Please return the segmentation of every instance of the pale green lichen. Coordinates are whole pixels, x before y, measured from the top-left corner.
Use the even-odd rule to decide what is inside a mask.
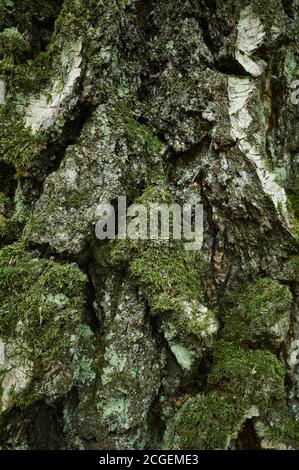
[[[188,370],[190,370],[192,366],[194,359],[195,354],[191,351],[190,351],[185,347],[179,344],[171,344],[170,348],[172,352],[175,356],[177,361],[183,369]]]

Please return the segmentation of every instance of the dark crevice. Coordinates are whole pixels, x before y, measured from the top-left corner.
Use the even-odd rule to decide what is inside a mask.
[[[278,121],[281,107],[283,106],[284,92],[282,83],[276,77],[272,75],[269,90],[266,90],[268,94],[269,101],[271,106],[269,118],[269,130],[273,129],[278,127]]]
[[[29,241],[27,243],[28,252],[29,250],[32,254],[32,255],[42,259],[50,260],[54,260],[58,263],[63,264],[78,262],[75,256],[70,255],[67,253],[59,253],[54,249],[47,243],[40,243]]]
[[[191,1],[191,5],[194,11],[186,15],[187,17],[196,19],[200,28],[202,32],[203,39],[205,44],[212,54],[217,54],[221,46],[222,40],[219,34],[220,30],[224,30],[225,36],[231,31],[227,30],[226,25],[222,20],[217,14],[217,4],[216,0],[204,0],[198,1]]]
[[[33,18],[32,21],[33,34],[32,35],[32,48],[34,51],[35,55],[39,52],[45,52],[53,34],[56,20],[56,16],[52,16],[47,19]]]
[[[161,401],[160,399],[161,389],[160,389],[155,400],[154,401],[149,411],[147,419],[149,428],[152,434],[151,438],[147,444],[144,450],[161,448],[166,427],[166,423],[162,418]]]
[[[236,439],[235,445],[237,450],[261,450],[261,446],[260,441],[256,433],[254,426],[254,422],[252,419],[248,419],[244,424],[242,429],[238,436],[237,441]]]
[[[28,445],[31,450],[61,450],[65,448],[65,437],[63,431],[63,400],[59,400],[50,405],[41,400],[35,403],[24,410],[16,406],[2,416],[2,425],[0,439],[0,444],[5,446],[6,449],[14,449],[18,446]]]
[[[192,395],[196,395],[196,394],[205,392],[208,388],[208,376],[211,370],[212,362],[210,355],[206,352],[200,360],[200,362],[197,368],[196,374],[194,374],[194,379],[188,386],[185,390],[182,390],[182,393],[188,391]]]
[[[56,450],[65,448],[63,429],[63,403],[59,402],[54,405],[48,405],[43,402],[38,402],[33,407],[33,409],[29,412],[29,416],[24,419],[27,421],[26,428],[26,433],[28,437],[28,443],[31,450]]]
[[[140,76],[141,84],[138,90],[137,97],[140,103],[148,102],[152,99],[151,94],[153,91],[154,87],[157,83],[157,79],[161,74],[166,65],[166,62],[153,62],[149,64],[150,70],[146,73],[142,72]]]
[[[12,198],[14,197],[15,192],[17,185],[17,181],[15,178],[15,170],[14,166],[2,161],[0,161],[0,176],[1,174],[0,183],[0,192],[6,195],[7,197]]]
[[[156,5],[156,0],[140,0],[136,2],[134,7],[136,12],[137,24],[139,28],[143,33],[145,37],[151,37],[158,33],[159,31],[155,25],[153,19],[153,11]]]
[[[212,15],[215,15],[217,12],[217,0],[204,0],[204,3],[206,6],[210,11]]]
[[[129,62],[136,61],[136,56],[140,58],[142,65],[140,72],[140,84],[137,93],[137,97],[140,103],[151,101],[151,95],[155,85],[156,79],[167,65],[167,61],[163,60],[159,61],[152,57],[152,40],[160,35],[160,31],[155,21],[155,7],[159,6],[157,1],[153,0],[137,0],[132,6],[128,5],[128,9],[132,12],[133,16],[132,21],[133,25],[129,22],[124,22],[121,33],[122,41],[122,58]]]
[[[27,248],[31,251],[32,255],[41,259],[52,260],[62,265],[73,263],[75,263],[82,272],[87,275],[88,281],[86,291],[86,322],[94,333],[100,331],[101,327],[100,321],[94,309],[94,303],[96,299],[95,287],[92,278],[92,272],[91,265],[93,260],[90,249],[86,248],[85,256],[80,259],[77,255],[72,255],[65,253],[56,253],[49,244],[40,244],[29,242]]]
[[[168,161],[169,169],[169,178],[170,180],[174,177],[172,176],[178,165],[183,164],[185,168],[187,164],[194,160],[197,156],[201,154],[205,148],[209,148],[211,143],[211,139],[208,134],[208,130],[207,130],[201,141],[193,145],[184,151],[178,152],[170,152]]]
[[[49,140],[47,147],[40,157],[40,160],[44,162],[46,166],[44,166],[42,176],[47,175],[47,176],[52,172],[58,169],[68,147],[75,144],[80,137],[82,129],[91,117],[94,110],[94,107],[88,103],[79,102],[72,113],[72,118],[68,120],[65,124],[61,135],[57,141]]]
[[[166,424],[163,419],[161,399],[160,398],[163,393],[164,386],[160,384],[160,388],[155,399],[152,404],[147,417],[148,424],[151,431],[151,437],[145,448],[146,449],[160,448],[166,428]],[[178,367],[175,356],[170,349],[169,345],[161,330],[159,317],[153,314],[152,310],[145,297],[143,295],[142,298],[145,303],[145,316],[149,323],[151,331],[151,335],[155,340],[158,350],[167,352],[167,361],[166,370],[171,369],[170,363],[174,363]]]
[[[164,349],[169,351],[171,355],[172,355],[171,351],[170,351],[168,343],[165,338],[161,331],[160,321],[158,316],[154,314],[153,313],[150,306],[145,298],[144,297],[144,301],[146,305],[146,309],[145,314],[146,317],[149,321],[151,329],[152,336],[154,337],[160,349]]]
[[[213,219],[213,215],[212,206],[206,194],[209,194],[204,185],[204,172],[200,172],[197,177],[196,181],[200,182],[201,194],[201,199],[203,204],[204,214],[206,214],[208,225],[210,228],[210,233],[212,241],[211,251],[210,266],[210,273],[213,289],[213,291],[209,293],[207,300],[211,307],[217,307],[219,303],[220,298],[224,292],[229,279],[229,272],[225,280],[220,287],[217,285],[215,269],[214,268],[214,262],[217,249],[217,238],[219,230]]]
[[[234,57],[230,56],[225,56],[220,58],[215,61],[215,68],[218,72],[231,76],[235,76],[242,77],[251,76],[250,73],[245,70],[238,62]]]
[[[93,332],[98,332],[100,331],[102,326],[99,319],[94,307],[94,306],[96,299],[96,293],[90,269],[90,267],[89,267],[86,273],[88,278],[87,297],[87,322]],[[83,268],[82,271],[84,272]]]
[[[198,19],[198,20],[202,33],[203,39],[205,44],[212,53],[218,52],[217,51],[217,47],[216,47],[212,38],[210,34],[209,26],[209,22],[208,19],[202,16]]]
[[[294,11],[293,0],[282,0],[282,4],[285,14],[291,18],[295,17],[294,16]]]

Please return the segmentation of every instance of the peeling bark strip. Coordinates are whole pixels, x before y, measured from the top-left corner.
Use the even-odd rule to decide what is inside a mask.
[[[2,106],[5,102],[5,97],[6,91],[5,82],[2,80],[0,80],[0,103]]]
[[[42,1],[0,2],[0,357],[0,449],[134,449],[190,450],[213,449],[299,449],[299,258],[298,254],[299,180],[298,104],[295,95],[299,78],[298,55],[298,1],[254,0],[223,1],[161,0],[48,0]],[[128,204],[143,208],[203,205],[204,229],[201,250],[185,251],[185,239],[137,239],[123,236],[122,215],[117,203],[124,195]],[[95,237],[98,206],[110,206],[115,216],[115,240],[100,240]]]
[[[262,45],[266,37],[266,33],[263,25],[259,17],[255,13],[251,6],[243,10],[242,10],[237,28],[238,34],[237,32],[236,53],[236,60],[242,65],[244,69],[254,77],[260,76],[265,70],[267,66],[266,62],[260,59],[256,62],[252,57],[257,49]]]
[[[254,125],[254,120],[247,108],[253,95],[256,91],[254,82],[250,78],[229,77],[228,82],[229,114],[231,119],[232,131],[232,138],[237,142],[240,149],[249,160],[253,163],[262,186],[265,193],[269,195],[272,199],[276,208],[281,209],[282,215],[288,220],[287,200],[284,188],[280,187],[275,180],[275,175],[268,170],[266,164],[263,160],[261,153],[263,152],[266,139],[266,127],[259,132],[252,133],[249,129],[255,129],[250,125]],[[253,104],[252,109],[255,109]]]
[[[69,70],[66,77],[57,79],[53,82],[50,89],[45,91],[37,98],[30,98],[25,118],[25,126],[31,128],[34,133],[40,130],[46,130],[52,126],[65,105],[66,100],[72,96],[75,84],[80,75],[80,67],[82,59],[81,55],[82,45],[82,41],[79,39],[74,43],[66,47],[66,53],[68,56],[70,63]]]

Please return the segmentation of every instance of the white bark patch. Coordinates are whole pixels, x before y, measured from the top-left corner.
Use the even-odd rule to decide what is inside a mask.
[[[4,365],[5,361],[5,344],[0,338],[0,367]]]
[[[71,66],[64,83],[58,80],[54,80],[50,89],[43,93],[37,98],[31,98],[29,102],[25,117],[25,126],[30,127],[34,133],[40,130],[45,130],[51,127],[61,110],[66,99],[72,95],[74,86],[81,72],[80,68],[82,60],[81,54],[82,46],[82,41],[79,39],[76,43],[72,44],[68,52],[70,58]]]
[[[9,408],[12,402],[12,399],[19,395],[23,391],[27,388],[31,380],[31,376],[30,373],[31,369],[24,365],[22,367],[20,364],[19,368],[14,368],[5,374],[2,383],[2,413]]]
[[[243,68],[253,76],[257,77],[262,74],[267,66],[266,62],[262,60],[254,60],[251,56],[262,44],[266,35],[262,22],[254,12],[250,6],[241,12],[240,18],[237,29],[238,33],[237,36],[235,58],[241,64]]]
[[[299,364],[299,340],[297,339],[296,339],[292,341],[289,351],[288,363],[291,368],[293,368]]]
[[[271,197],[276,208],[281,208],[287,220],[287,199],[284,189],[277,184],[275,180],[275,175],[268,170],[259,151],[259,146],[263,139],[263,130],[254,134],[251,133],[250,126],[253,120],[248,105],[256,88],[254,81],[250,78],[228,77],[228,84],[229,113],[231,124],[231,136],[238,144],[239,148],[254,165],[261,184],[265,193]]]
[[[229,83],[228,81],[229,91],[229,107],[230,115],[236,114],[242,110],[247,104],[254,89],[254,82],[248,78],[244,78],[240,79],[237,77],[229,77]]]
[[[12,344],[8,342],[7,345],[0,337],[0,377],[1,375],[0,384],[2,393],[0,403],[0,410],[3,412],[9,408],[14,398],[17,396],[27,388],[31,381],[32,376],[33,364],[29,361],[23,359],[17,355],[14,354]]]
[[[0,105],[4,104],[5,103],[6,93],[6,86],[4,81],[2,80],[0,80]]]
[[[70,189],[77,189],[78,172],[77,170],[75,161],[71,158],[66,161],[65,166],[65,168],[61,171],[64,172],[65,183],[67,188]]]
[[[203,118],[211,122],[215,121],[216,119],[215,113],[214,110],[214,104],[213,102],[209,102],[207,106],[203,112],[202,114]]]

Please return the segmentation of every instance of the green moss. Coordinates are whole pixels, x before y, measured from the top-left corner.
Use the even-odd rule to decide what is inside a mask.
[[[273,24],[281,21],[283,16],[283,8],[281,0],[273,0],[269,1],[265,0],[253,0],[252,2],[253,8],[265,24],[266,28],[270,30]]]
[[[195,345],[199,347],[203,339],[209,343],[218,327],[213,313],[204,306],[204,290],[203,281],[204,263],[201,255],[197,252],[190,252],[185,250],[183,244],[173,243],[175,244],[162,247],[153,246],[136,256],[129,265],[129,272],[135,281],[141,288],[147,299],[149,304],[153,311],[162,314],[165,321],[165,336],[172,346],[174,354],[178,350],[177,361],[184,364],[185,360],[179,361],[182,352],[190,357],[190,364],[192,357],[196,359],[200,354]],[[193,344],[192,337],[196,343]]]
[[[150,129],[149,127],[138,122],[130,109],[130,101],[123,99],[125,100],[118,100],[113,112],[116,120],[123,129],[125,133],[127,141],[130,142],[134,153],[134,147],[138,147],[143,149],[143,159],[146,175],[146,184],[149,186],[153,184],[164,185],[163,170],[163,155],[165,154],[166,148],[164,144],[159,139]],[[130,183],[130,175],[128,175],[128,183]]]
[[[127,132],[130,139],[135,140],[141,144],[139,145],[145,146],[148,153],[152,153],[156,155],[162,155],[165,151],[165,147],[162,143],[158,138],[158,137],[153,134],[148,127],[144,125],[139,123],[134,119],[132,115],[128,114],[124,115],[124,119],[125,129]]]
[[[54,294],[63,293],[69,300],[72,299],[72,308],[77,308],[82,309],[84,304],[82,296],[86,283],[86,276],[74,265],[62,265],[51,261],[35,258],[24,250],[24,245],[20,243],[9,246],[3,248],[0,253],[0,265],[1,275],[0,282],[1,290],[0,299],[2,308],[1,313],[0,335],[6,337],[14,334],[17,322],[21,319],[25,321],[26,315],[30,316],[30,320],[34,323],[38,324],[50,319],[55,309],[55,302],[50,301]],[[32,331],[27,334],[34,334],[37,332]]]
[[[60,0],[50,0],[46,2],[39,2],[36,0],[24,0],[21,2],[10,2],[6,9],[6,15],[3,24],[4,30],[1,34],[0,43],[0,69],[5,75],[8,91],[12,96],[21,91],[28,91],[37,90],[42,83],[45,83],[45,78],[49,76],[48,69],[50,63],[51,47],[52,30],[49,26],[53,23],[60,10],[61,4]]]
[[[296,449],[298,448],[299,432],[299,423],[294,420],[285,402],[275,403],[275,407],[271,408],[262,423],[261,421],[257,422],[256,427],[257,433],[260,438],[266,438],[268,442],[274,442],[273,448],[279,448],[279,444],[284,443]]]
[[[230,4],[230,3],[234,4],[237,9],[243,8],[247,6],[251,5],[256,12],[258,14],[262,16],[267,15],[271,15],[274,17],[283,10],[281,0],[268,0],[270,1],[262,0],[235,0],[226,2],[226,3]],[[219,4],[222,1],[220,0]]]
[[[266,410],[269,401],[284,399],[285,395],[284,383],[285,369],[283,365],[273,354],[268,351],[256,350],[244,350],[236,346],[232,343],[220,340],[217,344],[213,353],[214,361],[212,369],[208,377],[208,383],[224,393],[231,397],[235,396],[237,399],[250,404],[256,404],[260,410]]]
[[[160,316],[165,337],[169,343],[172,351],[181,366],[189,370],[195,366],[202,355],[203,350],[211,347],[218,328],[217,320],[213,312],[204,306],[205,302],[204,289],[204,278],[208,267],[203,253],[199,251],[189,251],[185,249],[184,240],[174,240],[170,238],[170,240],[116,240],[100,245],[96,252],[97,263],[105,269],[118,271],[119,267],[125,265],[132,282],[140,288],[152,311]],[[172,197],[163,187],[156,186],[147,188],[143,195],[135,201],[148,207],[150,202],[163,203],[172,203]]]
[[[3,118],[4,125],[1,126],[0,135],[0,147],[1,159],[13,165],[17,168],[28,168],[38,157],[46,145],[45,137],[39,134],[33,135],[30,129],[24,128],[22,117],[19,121],[12,113],[11,115],[12,109],[8,107],[4,107],[1,111],[0,118]]]
[[[286,186],[286,190],[288,198],[288,208],[291,213],[298,223],[299,217],[299,185],[298,178],[294,178],[290,180],[289,180]]]
[[[11,206],[11,202],[10,200],[4,193],[0,192],[0,214],[7,214],[10,210]]]
[[[33,401],[43,387],[46,394],[53,395],[66,392],[75,382],[84,382],[93,378],[92,363],[89,355],[92,348],[93,335],[85,321],[85,299],[87,280],[86,275],[81,272],[75,264],[67,264],[63,265],[51,260],[40,259],[25,251],[25,246],[21,242],[10,246],[7,246],[0,251],[0,336],[4,341],[13,345],[15,359],[26,364],[29,360],[33,365],[33,372],[35,379],[33,385],[23,398],[24,404]],[[55,370],[55,375],[48,373]]]
[[[14,0],[1,0],[0,13],[2,10],[2,17],[0,17],[2,29],[11,27],[17,24],[22,34],[26,33],[30,41],[31,49],[33,53],[41,47],[41,43],[46,40],[49,35],[49,25],[58,14],[61,4],[61,0],[49,0],[45,1],[33,0],[24,0],[21,2]]]
[[[217,345],[214,354],[214,362],[208,378],[208,389],[212,390],[206,395],[198,395],[188,400],[176,414],[167,429],[164,442],[166,448],[177,449],[222,449],[227,447],[230,441],[236,439],[246,419],[259,416],[259,420],[267,422],[270,413],[276,413],[278,418],[272,424],[273,428],[272,433],[281,439],[298,438],[298,426],[292,419],[287,410],[284,384],[285,370],[283,365],[271,352],[243,350],[230,343],[220,340]]]
[[[0,70],[4,70],[7,66],[10,69],[14,64],[16,60],[19,61],[22,57],[29,47],[28,41],[25,39],[24,35],[19,32],[17,28],[11,27],[3,30],[0,34],[0,56],[2,59],[0,63]]]
[[[0,193],[0,245],[8,244],[12,243],[20,233],[21,228],[19,223],[15,220],[13,218],[14,203],[8,196],[3,193]]]
[[[229,18],[233,18],[238,19],[241,11],[247,6],[251,5],[253,9],[263,22],[267,30],[269,31],[274,23],[281,23],[283,19],[283,9],[282,5],[281,0],[269,0],[271,1],[263,0],[229,0],[224,2],[223,0],[217,0],[217,9],[220,14],[225,14]]]
[[[86,15],[88,10],[86,11],[83,6],[81,0],[64,0],[62,6],[61,11],[60,11],[55,24],[54,41],[58,35],[62,35],[63,39],[70,40],[74,39],[77,36],[85,33],[85,20],[84,15]]]
[[[228,437],[240,418],[238,410],[233,408],[229,399],[223,399],[216,391],[208,395],[199,395],[195,398],[188,401],[176,415],[173,423],[166,432],[164,445],[166,449],[192,449],[197,450],[208,449],[212,450],[225,448]]]
[[[185,249],[183,240],[171,240],[115,240],[100,247],[97,254],[97,260],[102,264],[107,264],[116,267],[121,263],[126,262],[131,276],[138,285],[142,288],[152,307],[160,311],[174,310],[179,309],[179,304],[182,300],[204,302],[203,287],[203,276],[207,267],[202,255],[197,251],[189,251]],[[148,208],[150,203],[172,203],[172,198],[163,186],[149,186],[141,197],[134,201]]]
[[[129,269],[132,276],[137,279],[144,288],[147,294],[148,298],[154,301],[153,307],[167,308],[167,299],[170,304],[172,298],[179,297],[203,301],[202,294],[200,287],[202,283],[201,281],[199,265],[200,261],[198,254],[185,251],[183,246],[175,245],[164,248],[162,247],[152,247],[136,256],[130,265]],[[155,302],[154,298],[159,298],[158,304]],[[159,299],[162,294],[163,300]]]
[[[284,279],[291,280],[299,282],[299,256],[291,256],[282,266],[279,275]]]
[[[0,214],[0,237],[2,238],[6,233],[8,220],[7,219],[4,215]]]
[[[243,343],[254,343],[263,340],[270,341],[272,336],[275,335],[273,328],[279,324],[276,334],[278,339],[283,339],[287,333],[292,303],[292,295],[288,287],[279,283],[278,281],[268,278],[264,278],[243,287],[240,291],[231,301],[226,308],[225,318],[224,337],[229,340],[237,341]]]
[[[21,234],[21,231],[18,223],[14,222],[12,219],[0,214],[0,246],[3,246],[7,244],[11,243],[17,239]]]

